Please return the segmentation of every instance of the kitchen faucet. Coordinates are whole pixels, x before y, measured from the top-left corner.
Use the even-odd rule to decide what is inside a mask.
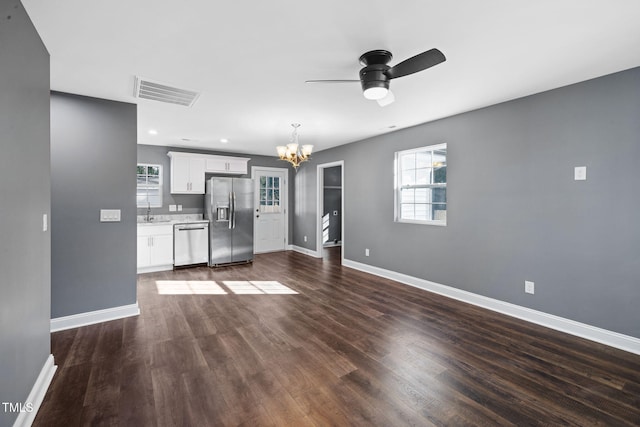
[[[148,204],[146,216],[146,222],[151,222],[151,209],[150,202],[148,202]]]

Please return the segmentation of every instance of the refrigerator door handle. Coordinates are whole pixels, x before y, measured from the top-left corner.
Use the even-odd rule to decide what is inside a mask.
[[[233,227],[234,208],[233,201],[232,192],[229,192],[229,213],[228,215],[229,229],[232,229]]]
[[[235,191],[231,194],[233,194],[233,227],[235,230],[236,224],[236,195]]]

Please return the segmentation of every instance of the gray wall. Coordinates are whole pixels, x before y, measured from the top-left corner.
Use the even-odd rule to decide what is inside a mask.
[[[328,242],[341,241],[341,219],[342,215],[341,211],[342,193],[342,166],[323,168],[324,185],[323,204],[323,217],[328,214],[329,219]],[[337,215],[333,214],[337,211]]]
[[[136,182],[136,134],[137,118],[136,105],[62,93],[52,92],[51,97],[52,270],[52,295],[51,314],[53,318],[136,303],[136,208],[135,204]],[[103,223],[99,221],[100,209],[121,209],[121,222]]]
[[[195,213],[202,214],[204,209],[204,195],[183,195],[170,193],[170,159],[166,153],[171,151],[221,155],[250,158],[248,165],[248,175],[233,175],[239,177],[251,177],[251,166],[284,168],[289,169],[288,191],[289,197],[289,213],[293,212],[294,200],[294,179],[295,171],[284,162],[274,157],[223,152],[174,147],[143,145],[138,145],[137,152],[137,160],[141,163],[161,164],[163,168],[163,208],[151,208],[152,214],[176,214],[180,212],[169,212],[169,204],[180,204],[184,207],[182,213]],[[293,215],[289,214],[289,243],[292,239],[293,221]],[[146,209],[138,209],[138,215],[146,214]],[[208,178],[214,174],[206,174]]]
[[[50,233],[42,230],[43,215],[50,213],[49,116],[49,55],[20,2],[16,0],[0,2],[0,152],[0,260],[0,402],[24,403],[50,353]],[[6,412],[0,407],[0,426],[11,426],[19,414]]]
[[[640,200],[638,169],[640,148],[640,67],[630,70],[474,111],[314,154],[313,164],[343,160],[345,164],[345,229],[343,238],[346,259],[377,266],[640,338],[640,228],[639,224]],[[393,223],[393,152],[438,143],[448,143],[448,223],[446,227]],[[294,244],[315,250],[315,198],[310,197],[296,210]],[[302,167],[296,178],[296,191],[315,194],[316,167]],[[587,181],[573,181],[574,166],[587,166]],[[536,295],[524,294],[524,279],[536,282]],[[364,257],[365,248],[371,248],[371,257]],[[402,108],[401,99],[390,108]],[[302,235],[309,235],[308,244],[302,241]]]

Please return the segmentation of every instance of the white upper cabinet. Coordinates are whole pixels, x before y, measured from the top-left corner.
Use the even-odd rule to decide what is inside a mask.
[[[180,152],[168,152],[168,155],[171,159],[171,193],[176,194],[204,194],[205,190],[205,173],[220,174],[234,174],[243,175],[248,173],[248,164],[249,158],[233,157]]]
[[[201,158],[190,155],[184,155],[181,153],[169,152],[168,154],[171,158],[171,193],[188,194],[204,194],[205,168],[205,160]]]
[[[248,164],[249,158],[243,158],[223,156],[207,156],[206,161],[206,173],[231,174],[248,174]]]

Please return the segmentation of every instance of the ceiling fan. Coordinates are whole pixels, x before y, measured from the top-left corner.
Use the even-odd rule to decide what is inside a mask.
[[[371,100],[376,100],[380,106],[385,106],[393,102],[395,98],[389,88],[390,80],[419,72],[427,69],[445,61],[447,59],[440,50],[433,48],[403,61],[392,67],[386,64],[393,58],[391,52],[384,50],[374,50],[367,52],[360,56],[359,61],[364,67],[359,71],[360,80],[307,80],[306,83],[341,83],[360,82],[362,86],[364,97]]]

